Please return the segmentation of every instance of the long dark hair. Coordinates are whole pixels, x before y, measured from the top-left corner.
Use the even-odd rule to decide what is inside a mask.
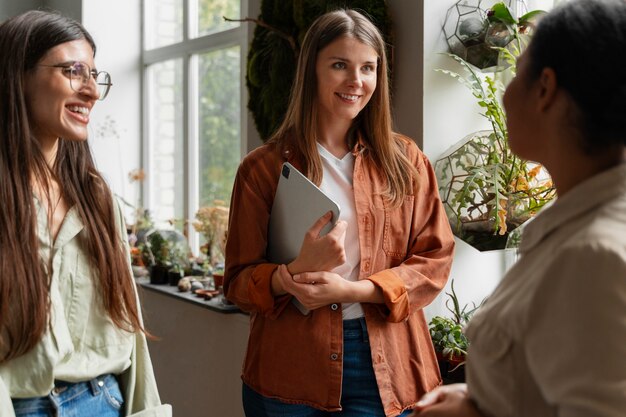
[[[373,48],[378,55],[377,76],[377,85],[369,102],[357,117],[353,124],[352,129],[359,132],[365,143],[367,153],[372,159],[387,182],[387,189],[382,192],[394,207],[403,203],[405,196],[412,194],[418,172],[405,155],[405,144],[392,130],[392,124],[387,71],[388,67],[384,40],[376,26],[361,13],[350,9],[343,9],[326,13],[315,20],[306,33],[300,52],[289,104],[285,119],[269,141],[282,147],[293,146],[304,159],[306,174],[314,183],[319,184],[322,178],[322,164],[316,147],[317,125],[317,86],[316,65],[318,53],[325,47],[342,36],[349,36]],[[351,148],[356,143],[348,143]]]
[[[560,5],[542,18],[534,34],[529,49],[531,79],[535,81],[544,68],[551,68],[555,71],[558,85],[568,92],[578,108],[575,116],[571,118],[581,130],[584,150],[591,153],[617,145],[626,145],[626,125],[623,120],[626,115],[626,13],[626,2],[622,0],[575,0]]]
[[[84,39],[96,50],[93,39],[79,23],[56,13],[40,11],[29,11],[0,23],[0,134],[0,252],[0,363],[22,355],[34,347],[40,340],[48,327],[50,311],[50,287],[51,271],[47,272],[39,253],[35,204],[33,198],[33,181],[47,188],[52,180],[56,181],[67,204],[76,208],[85,228],[81,237],[92,261],[91,265],[104,309],[119,328],[131,331],[142,331],[132,279],[128,266],[127,255],[116,224],[112,193],[95,167],[87,141],[59,140],[56,160],[51,169],[44,159],[39,142],[32,134],[23,87],[26,75],[51,48],[66,42]]]

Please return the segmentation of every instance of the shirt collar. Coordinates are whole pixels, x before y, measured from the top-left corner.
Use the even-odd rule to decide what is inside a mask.
[[[60,229],[54,242],[54,248],[59,248],[63,246],[67,243],[83,230],[84,225],[77,211],[76,206],[72,206],[67,212]],[[34,196],[35,206],[37,213],[37,221],[40,246],[51,247],[51,238],[48,226],[48,221],[47,216],[42,204],[36,196]]]
[[[607,201],[626,193],[626,162],[622,164],[591,177],[575,187],[562,197],[558,198],[550,207],[546,208],[525,228],[520,246],[520,252],[525,253],[534,247],[559,227],[588,212]]]
[[[354,156],[356,156],[367,148],[367,145],[363,138],[362,134],[358,131],[355,134],[357,135],[357,139],[351,151]]]

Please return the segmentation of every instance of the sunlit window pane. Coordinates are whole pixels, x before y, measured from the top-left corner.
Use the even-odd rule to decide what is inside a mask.
[[[189,0],[196,2],[197,12],[197,33],[192,33],[192,36],[202,36],[238,27],[240,24],[237,22],[226,22],[223,17],[234,19],[239,19],[241,14],[240,9],[240,0]]]
[[[145,33],[146,49],[151,49],[172,44],[181,42],[183,39],[183,0],[145,0]]]
[[[171,219],[179,219],[184,218],[184,182],[183,157],[184,153],[183,130],[183,64],[182,59],[175,59],[152,65],[148,68],[149,108],[150,127],[149,132],[150,169],[147,173],[151,188],[150,201],[150,209],[154,220],[161,224]]]
[[[240,158],[240,47],[236,46],[198,55],[199,98],[198,96],[199,168],[200,206],[210,204],[215,200],[229,201],[234,177]]]

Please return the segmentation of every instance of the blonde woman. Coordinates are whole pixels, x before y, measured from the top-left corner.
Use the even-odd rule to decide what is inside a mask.
[[[289,106],[284,122],[266,145],[250,153],[241,163],[234,186],[226,252],[225,292],[228,299],[251,314],[251,329],[243,373],[243,402],[247,417],[300,416],[406,416],[422,394],[442,383],[422,308],[430,303],[445,285],[451,265],[454,241],[438,195],[437,186],[431,165],[412,140],[391,131],[391,123],[385,45],[378,30],[364,15],[352,10],[340,10],[324,14],[313,23],[303,42]],[[297,258],[287,265],[275,265],[266,259],[268,222],[282,163],[288,160],[341,205],[342,214],[334,228],[321,238],[318,231],[332,219],[327,214],[310,228]],[[305,316],[292,304],[294,297],[312,312]]]

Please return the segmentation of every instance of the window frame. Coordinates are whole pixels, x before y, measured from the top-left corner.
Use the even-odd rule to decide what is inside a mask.
[[[199,81],[197,71],[197,61],[200,54],[235,46],[240,46],[240,159],[244,156],[248,148],[249,120],[247,109],[248,95],[245,81],[248,49],[254,27],[242,21],[238,27],[197,37],[189,37],[197,18],[195,6],[197,0],[183,0],[183,38],[181,42],[146,50],[146,0],[142,0],[141,5],[142,26],[141,75],[142,118],[141,125],[141,159],[143,168],[148,174],[141,191],[143,204],[149,208],[151,198],[156,192],[153,188],[150,175],[151,171],[152,149],[150,142],[150,81],[148,73],[151,65],[175,59],[183,59],[183,83],[182,87],[183,97],[182,109],[183,127],[183,160],[184,172],[182,196],[184,218],[189,221],[183,225],[183,232],[187,235],[193,253],[199,253],[199,235],[191,225],[199,206],[200,196],[199,150],[198,113]],[[260,5],[257,0],[239,0],[242,19],[251,13],[249,2],[257,10]],[[167,219],[154,219],[158,225]]]

